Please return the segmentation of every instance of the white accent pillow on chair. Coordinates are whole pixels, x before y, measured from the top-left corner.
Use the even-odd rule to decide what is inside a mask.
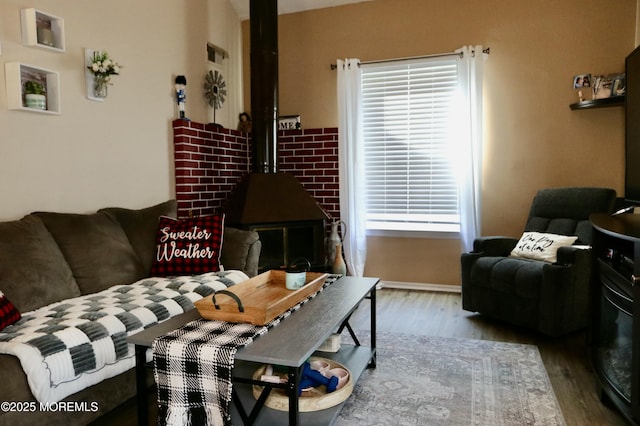
[[[511,251],[510,256],[545,261],[553,263],[557,261],[557,251],[559,247],[572,245],[577,240],[578,236],[568,236],[548,233],[530,232],[525,232],[517,243],[515,248]]]

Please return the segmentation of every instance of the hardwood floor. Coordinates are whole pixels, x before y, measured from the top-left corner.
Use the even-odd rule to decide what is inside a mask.
[[[382,289],[377,292],[377,332],[388,332],[479,339],[537,345],[568,426],[601,425],[626,425],[623,417],[611,408],[601,402],[597,393],[595,382],[587,356],[586,334],[582,332],[561,338],[549,338],[477,315],[461,310],[461,294],[393,289]],[[103,417],[95,424],[104,425],[135,425],[135,404],[132,401],[114,412]],[[356,329],[369,329],[369,303],[363,303],[352,316],[351,325]],[[155,413],[154,394],[150,398],[150,412]]]

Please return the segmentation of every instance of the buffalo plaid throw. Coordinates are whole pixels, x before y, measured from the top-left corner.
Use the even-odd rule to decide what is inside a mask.
[[[152,346],[154,362],[154,374],[158,392],[158,424],[163,426],[206,425],[222,426],[231,424],[229,407],[232,394],[232,371],[237,349],[247,345],[279,323],[314,297],[337,279],[339,275],[330,275],[320,290],[278,317],[265,326],[258,326],[241,323],[235,324],[222,321],[195,320],[176,330],[155,340]]]

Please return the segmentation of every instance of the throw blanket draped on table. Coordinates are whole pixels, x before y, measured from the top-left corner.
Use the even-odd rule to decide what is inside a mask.
[[[295,311],[336,280],[340,276],[330,275],[321,289],[272,321],[265,326],[258,326],[241,323],[235,324],[222,321],[196,320],[164,336],[160,337],[153,342],[154,373],[158,391],[158,424],[170,426],[201,425],[223,426],[231,424],[229,407],[232,394],[232,370],[237,349],[247,345]]]
[[[41,402],[57,402],[74,393],[135,367],[134,346],[127,343],[126,337],[164,320],[194,308],[193,302],[218,290],[224,289],[249,278],[241,271],[226,271],[195,276],[166,278],[148,278],[129,285],[117,285],[101,292],[62,301],[24,314],[19,322],[2,330],[0,334],[0,353],[18,356],[35,399]]]

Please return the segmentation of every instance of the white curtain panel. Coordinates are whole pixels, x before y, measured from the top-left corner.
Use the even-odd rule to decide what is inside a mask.
[[[466,46],[455,51],[462,54],[458,61],[459,66],[460,110],[460,121],[455,123],[458,132],[457,157],[459,184],[460,232],[463,251],[472,251],[474,239],[481,235],[481,195],[483,124],[483,63],[488,56],[481,45],[476,46]]]
[[[366,212],[364,182],[364,158],[361,124],[361,74],[358,59],[345,59],[337,61],[338,128],[340,214],[341,218],[346,224],[347,230],[343,245],[348,272],[354,276],[363,276],[366,259],[366,227],[365,216]]]

